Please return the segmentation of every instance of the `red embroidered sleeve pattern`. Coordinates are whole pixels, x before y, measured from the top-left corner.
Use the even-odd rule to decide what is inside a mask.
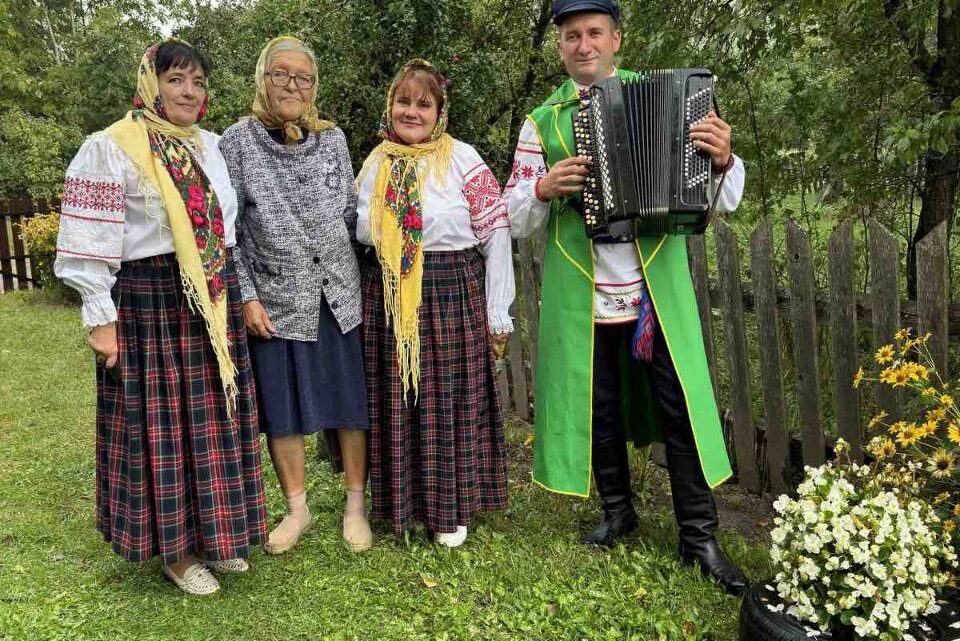
[[[122,186],[116,182],[106,181],[99,181],[72,176],[68,176],[65,181],[62,205],[65,215],[75,215],[78,209],[82,212],[98,212],[102,214],[123,214],[125,205],[125,196]],[[111,218],[103,222],[122,222],[119,220],[115,221]]]
[[[490,169],[484,165],[480,165],[467,174],[467,179],[463,189],[463,193],[469,205],[472,229],[477,238],[482,241],[486,240],[492,232],[498,229],[509,229],[509,219],[506,204],[501,197],[501,192],[498,182]]]

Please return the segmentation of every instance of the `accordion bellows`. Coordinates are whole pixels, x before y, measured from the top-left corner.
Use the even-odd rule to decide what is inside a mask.
[[[586,232],[589,237],[704,233],[708,220],[709,201],[708,190],[711,169],[709,156],[695,148],[689,140],[689,128],[707,115],[713,100],[713,76],[708,69],[689,68],[645,72],[638,79],[624,80],[617,76],[606,78],[594,84],[573,116],[574,139],[577,155],[590,157],[593,161],[581,195]]]

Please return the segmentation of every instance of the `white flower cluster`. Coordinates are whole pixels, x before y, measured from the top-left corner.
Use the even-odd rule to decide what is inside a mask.
[[[775,579],[777,591],[788,607],[786,612],[824,632],[837,623],[853,626],[858,638],[911,639],[907,631],[913,619],[937,610],[935,591],[949,580],[948,572],[957,562],[948,534],[943,532],[940,520],[929,504],[913,494],[878,481],[869,467],[852,463],[841,468],[829,464],[815,468],[807,467],[805,481],[799,486],[796,500],[783,495],[773,504],[778,514],[772,534],[771,558],[777,573]]]

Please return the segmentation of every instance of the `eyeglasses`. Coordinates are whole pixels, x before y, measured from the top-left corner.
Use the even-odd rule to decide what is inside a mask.
[[[313,75],[303,74],[290,74],[281,70],[269,72],[266,74],[270,79],[272,85],[279,88],[284,88],[288,86],[291,80],[294,80],[297,88],[302,90],[311,88],[314,86],[316,79]]]

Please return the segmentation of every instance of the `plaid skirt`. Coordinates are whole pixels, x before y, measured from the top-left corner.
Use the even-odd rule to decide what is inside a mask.
[[[224,275],[228,290],[228,336],[237,370],[238,400],[233,420],[229,416],[215,355],[202,317],[191,312],[183,291],[176,257],[170,254],[122,263],[112,294],[118,309],[118,370],[97,369],[96,474],[97,528],[119,556],[132,561],[143,561],[158,554],[166,565],[201,550],[214,560],[248,557],[251,545],[260,544],[266,538],[266,512],[258,436],[256,401],[236,274],[230,261]]]
[[[421,340],[419,400],[415,402],[412,389],[405,405],[392,327],[387,326],[383,301],[382,273],[374,253],[365,262],[363,273],[363,332],[369,412],[372,429],[370,436],[370,479],[373,518],[391,520],[396,534],[411,530],[415,521],[421,521],[433,532],[454,532],[458,525],[469,525],[476,512],[507,508],[506,458],[502,416],[495,381],[495,366],[489,343],[483,258],[476,249],[453,252],[426,252],[419,324]]]

